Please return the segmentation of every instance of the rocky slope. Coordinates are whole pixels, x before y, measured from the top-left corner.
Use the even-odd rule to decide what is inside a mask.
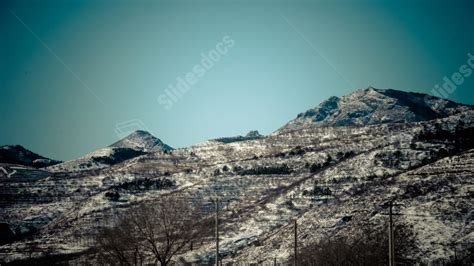
[[[407,92],[388,89],[384,90],[372,88],[367,88],[339,98],[334,96],[323,102],[318,106],[298,115],[296,119],[293,120],[278,130],[278,132],[283,132],[305,128],[313,126],[334,126],[367,125],[385,123],[405,123],[431,120],[445,117],[463,112],[469,110],[473,110],[474,107],[453,102],[419,93]]]
[[[126,137],[111,145],[109,147],[128,148],[146,151],[154,151],[158,150],[167,151],[173,150],[173,148],[168,145],[164,143],[159,139],[152,135],[148,132],[140,130],[137,130]]]
[[[46,169],[52,172],[66,172],[90,170],[106,168],[111,166],[147,153],[157,152],[162,151],[167,152],[174,149],[149,133],[145,131],[138,130],[118,141],[108,147],[102,148],[92,152],[82,157],[49,167]]]
[[[5,261],[48,254],[80,254],[94,245],[94,234],[97,229],[114,223],[116,215],[135,203],[154,199],[166,193],[181,191],[193,199],[209,203],[210,197],[219,197],[221,201],[221,252],[224,262],[271,263],[276,258],[278,263],[286,262],[292,251],[292,220],[298,221],[298,241],[302,245],[339,235],[353,236],[356,223],[368,223],[377,228],[387,219],[383,206],[390,199],[402,205],[395,210],[400,213],[394,221],[410,224],[416,232],[419,249],[409,257],[422,262],[441,262],[457,256],[467,256],[474,243],[472,206],[474,190],[474,111],[463,105],[447,104],[445,100],[430,98],[432,102],[445,103],[445,108],[436,107],[440,117],[424,121],[421,115],[401,123],[375,122],[376,112],[371,116],[369,125],[305,126],[299,129],[281,130],[269,136],[239,141],[223,141],[213,140],[189,147],[168,151],[152,151],[111,165],[74,171],[68,169],[42,173],[32,180],[21,177],[1,180],[0,216],[11,232],[15,232],[15,241],[0,246],[0,258]],[[213,259],[214,243],[212,239],[203,239],[201,244],[179,256],[184,261],[206,263]],[[85,255],[78,256],[69,264],[80,264],[94,259]],[[376,95],[370,97],[387,99],[374,89],[353,93]],[[311,193],[316,186],[330,192],[323,195]],[[354,110],[359,110],[361,96],[354,96]],[[412,102],[425,97],[416,94]],[[347,98],[344,110],[349,113]]]

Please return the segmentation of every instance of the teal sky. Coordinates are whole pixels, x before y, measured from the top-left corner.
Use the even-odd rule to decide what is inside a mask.
[[[42,155],[63,160],[71,159],[118,140],[116,128],[128,123],[132,127],[143,127],[173,147],[183,147],[217,137],[237,135],[255,129],[264,134],[269,134],[297,115],[333,95],[340,96],[359,88],[371,87],[428,92],[446,76],[450,76],[467,62],[467,53],[474,53],[474,1],[300,1],[296,0],[280,1],[56,1],[40,1],[1,1],[0,6],[0,144],[20,144]],[[213,50],[225,35],[234,41],[233,46],[168,110],[156,100],[165,90],[201,62],[201,54]],[[451,94],[449,99],[474,105],[474,74]]]

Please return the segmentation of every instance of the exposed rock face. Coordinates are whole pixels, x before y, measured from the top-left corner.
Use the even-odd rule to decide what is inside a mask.
[[[214,140],[220,142],[225,143],[229,143],[242,141],[253,140],[258,139],[264,137],[256,130],[254,130],[249,132],[244,136],[240,136],[242,135],[231,137],[225,137],[216,139]]]
[[[469,110],[473,110],[472,106],[465,105],[419,93],[406,92],[389,89],[383,90],[373,88],[363,89],[346,96],[338,97],[332,97],[325,101],[316,107],[298,115],[297,118],[291,121],[277,131],[282,132],[316,126],[335,126],[368,125],[386,123],[405,123],[432,120],[445,117],[463,112]]]
[[[248,132],[246,135],[247,138],[258,138],[264,136],[262,135],[257,131],[259,130],[255,130]]]
[[[411,226],[416,233],[419,247],[409,258],[425,263],[453,259],[455,250],[458,257],[467,256],[474,240],[473,228],[474,160],[474,112],[469,107],[434,98],[427,98],[434,113],[425,113],[398,101],[417,102],[426,96],[401,92],[388,92],[371,89],[340,98],[332,98],[320,105],[320,109],[308,115],[311,126],[300,124],[301,129],[281,130],[267,137],[254,133],[240,138],[252,137],[241,141],[209,141],[196,145],[167,152],[160,151],[147,152],[119,163],[75,171],[65,168],[54,173],[36,173],[37,178],[27,178],[31,170],[19,171],[15,178],[0,177],[0,216],[12,231],[27,235],[38,230],[32,239],[26,239],[0,246],[0,258],[6,261],[28,256],[27,246],[35,242],[45,250],[53,250],[57,253],[78,253],[94,246],[93,235],[98,228],[111,225],[117,215],[133,204],[159,197],[164,193],[179,190],[195,200],[206,202],[211,198],[220,197],[222,204],[220,213],[221,253],[223,263],[234,262],[261,263],[272,262],[275,257],[280,264],[290,258],[292,250],[292,221],[297,218],[299,242],[302,246],[321,239],[343,235],[347,237],[354,235],[354,224],[363,222],[381,226],[387,218],[384,204],[390,199],[402,205],[395,210],[402,215],[395,217],[395,223],[403,222]],[[192,249],[175,260],[206,263],[212,261],[214,252],[214,239],[204,239]],[[350,125],[332,124],[344,120],[346,116],[339,117],[334,110],[363,110],[370,105],[373,109],[368,115],[352,117]],[[126,148],[106,148],[83,158],[108,157],[110,149],[130,149]],[[379,118],[388,114],[391,124]],[[152,186],[134,186],[130,184],[155,184]],[[399,99],[398,93],[409,99]],[[390,110],[383,105],[393,105]]]

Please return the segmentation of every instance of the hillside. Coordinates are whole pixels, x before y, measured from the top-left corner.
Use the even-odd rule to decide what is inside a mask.
[[[156,152],[167,152],[173,150],[172,148],[148,132],[139,130],[132,133],[122,139],[107,147],[99,149],[79,158],[61,163],[48,168],[49,171],[54,172],[64,172],[81,171],[99,169],[103,169],[147,153]]]
[[[291,122],[270,136],[251,135],[250,139],[232,138],[228,141],[211,140],[189,147],[166,151],[158,150],[146,151],[117,163],[75,171],[65,168],[59,168],[32,180],[2,178],[0,217],[12,232],[18,232],[18,239],[0,246],[0,258],[7,261],[29,256],[38,257],[49,252],[56,254],[71,254],[70,264],[94,260],[94,256],[81,254],[94,245],[94,234],[100,228],[112,225],[118,215],[134,204],[155,199],[165,194],[180,191],[196,201],[210,202],[211,198],[220,197],[221,254],[224,263],[272,263],[274,259],[283,264],[290,258],[292,250],[292,223],[295,218],[298,224],[298,242],[302,245],[340,235],[349,237],[355,234],[355,224],[362,223],[380,227],[387,219],[385,205],[391,199],[399,205],[395,222],[409,224],[415,232],[418,247],[407,259],[425,263],[446,261],[458,256],[468,256],[474,242],[472,209],[474,188],[474,112],[470,107],[435,98],[430,99],[441,104],[429,106],[434,113],[425,114],[409,104],[397,104],[388,100],[388,95],[403,94],[406,102],[419,102],[425,95],[370,89],[337,99],[339,111],[349,113],[349,106],[359,110],[373,101],[377,107],[363,120],[354,120],[344,125],[345,117],[331,112],[321,120],[323,124]],[[208,263],[214,258],[214,240],[205,238],[191,250],[179,255],[181,261]],[[375,118],[390,112],[382,106],[393,104],[390,121]],[[106,147],[105,152],[87,158],[110,156]],[[324,189],[324,194],[318,194],[319,189]]]
[[[11,164],[15,164],[32,167],[39,168],[54,165],[60,163],[60,161],[52,160],[37,154],[19,145],[5,145],[0,147],[0,163]]]
[[[474,110],[474,107],[439,98],[433,97],[425,94],[400,91],[389,89],[383,90],[370,87],[369,88],[356,91],[348,95],[340,97],[333,96],[316,107],[299,114],[297,117],[278,130],[278,132],[284,132],[301,129],[314,126],[337,126],[368,125],[384,123],[406,123],[424,121],[442,118],[470,110]]]

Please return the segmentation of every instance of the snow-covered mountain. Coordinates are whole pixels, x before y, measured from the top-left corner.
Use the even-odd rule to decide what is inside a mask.
[[[146,151],[154,151],[158,150],[167,151],[173,150],[173,148],[168,145],[164,143],[159,139],[149,133],[149,132],[141,130],[137,130],[126,137],[109,146],[111,147],[128,148]]]
[[[297,117],[278,130],[278,132],[284,132],[316,126],[333,126],[368,125],[386,123],[405,123],[432,120],[445,117],[463,112],[469,110],[474,110],[474,107],[435,97],[420,93],[407,92],[389,89],[383,90],[370,87],[341,97],[331,97],[316,107],[299,114]]]
[[[49,171],[54,172],[75,171],[92,170],[106,168],[123,162],[130,159],[152,152],[167,152],[174,149],[164,143],[159,139],[147,132],[139,130],[134,132],[122,139],[107,147],[99,149],[79,158],[61,163],[47,168]]]
[[[442,263],[457,258],[470,258],[474,242],[473,213],[474,177],[474,110],[467,106],[423,95],[389,90],[384,91],[371,88],[321,104],[317,112],[308,116],[308,122],[293,122],[271,135],[265,137],[255,133],[226,141],[211,140],[194,146],[167,151],[144,148],[156,145],[135,144],[125,147],[108,147],[83,157],[85,161],[115,157],[116,149],[128,149],[143,153],[116,163],[104,163],[90,171],[74,171],[67,167],[35,173],[34,178],[29,178],[31,171],[22,171],[14,178],[0,177],[0,233],[10,236],[0,248],[0,262],[50,254],[67,255],[70,264],[79,265],[94,262],[94,255],[83,254],[94,246],[94,235],[98,229],[112,225],[117,214],[140,202],[153,200],[167,193],[178,191],[197,201],[209,202],[209,198],[220,197],[222,204],[220,214],[220,241],[223,263],[272,264],[276,258],[278,264],[286,264],[292,253],[293,219],[298,221],[298,243],[303,246],[313,242],[338,236],[350,237],[356,234],[355,224],[364,223],[382,226],[387,219],[386,210],[382,207],[389,199],[398,202],[394,224],[407,224],[416,234],[417,249],[407,258],[423,263]],[[177,257],[175,262],[209,263],[214,259],[214,239],[203,239],[192,248]],[[130,186],[144,181],[162,183],[164,179],[169,186]],[[364,110],[367,106],[374,108],[364,116],[349,116],[355,110]],[[324,187],[324,195],[314,193],[316,187]],[[313,117],[319,114],[324,118],[315,122]]]
[[[19,145],[5,145],[0,147],[0,163],[12,164],[16,164],[38,168],[54,165],[60,163],[60,161],[52,160],[32,152]]]
[[[70,172],[77,171],[92,170],[106,168],[111,166],[125,161],[138,156],[145,154],[145,152],[141,150],[129,148],[109,147],[105,147],[92,152],[85,155],[79,158],[63,162],[46,168],[46,170],[53,172]]]

